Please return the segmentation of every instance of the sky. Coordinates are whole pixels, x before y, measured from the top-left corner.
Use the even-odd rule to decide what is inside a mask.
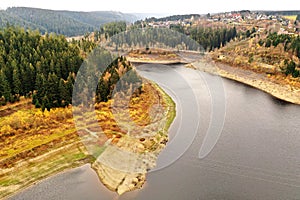
[[[176,14],[203,14],[246,9],[249,10],[300,10],[300,2],[297,0],[289,0],[287,4],[286,2],[281,0],[242,0],[183,0],[181,1],[175,0],[102,0],[49,0],[45,1],[41,0],[0,0],[0,8],[5,9],[8,7],[19,6],[40,8],[56,10],[88,11],[118,11],[126,13],[153,13]]]

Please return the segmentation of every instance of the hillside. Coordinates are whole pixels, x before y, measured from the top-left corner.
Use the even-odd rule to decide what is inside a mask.
[[[63,11],[59,11],[57,12],[63,15],[74,19],[83,23],[85,23],[93,26],[97,28],[99,28],[100,25],[114,21],[118,21],[122,20],[130,22],[137,20],[137,18],[135,15],[120,13],[122,12],[106,11],[84,12],[64,11]]]
[[[215,72],[221,76],[238,81],[259,89],[268,93],[279,99],[296,104],[300,104],[300,69],[300,37],[295,34],[279,34],[275,33],[253,33],[250,38],[232,41],[224,47],[214,51],[209,54],[210,59],[212,59],[216,65]],[[195,68],[199,68],[197,65]]]
[[[8,24],[6,23],[17,25],[15,26],[20,26],[25,28],[38,29],[38,28],[41,30],[39,31],[45,32],[45,29],[42,27],[40,27],[38,25],[30,23],[30,22],[24,20],[17,16],[12,15],[3,10],[0,10],[0,26],[1,28],[6,26]]]
[[[42,34],[47,32],[49,33],[53,32],[58,34],[62,34],[68,36],[72,36],[83,35],[96,29],[99,29],[100,26],[106,23],[114,21],[126,21],[131,22],[137,19],[137,17],[133,15],[129,14],[125,14],[118,12],[107,11],[87,12],[63,11],[59,11],[40,9],[35,8],[17,7],[13,7],[0,12],[0,28],[4,28],[7,24],[20,26],[26,28],[35,29],[39,29]]]

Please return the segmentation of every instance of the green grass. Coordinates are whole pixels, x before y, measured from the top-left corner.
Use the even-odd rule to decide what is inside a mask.
[[[92,151],[93,153],[92,154],[95,159],[97,158],[105,151],[106,147],[104,146],[95,146],[95,147]]]
[[[55,132],[49,136],[43,137],[42,135],[38,138],[33,138],[35,139],[29,138],[26,140],[20,141],[20,144],[24,144],[22,146],[22,148],[15,148],[9,149],[6,151],[4,152],[8,155],[4,157],[1,158],[3,159],[12,157],[22,152],[24,152],[30,150],[34,148],[50,142],[54,140],[58,139],[75,132],[77,130],[74,128],[68,130],[64,130],[60,132]]]
[[[56,152],[51,153],[42,158],[41,160],[25,161],[22,162],[22,166],[16,167],[12,171],[1,174],[0,179],[0,199],[1,199],[26,187],[30,185],[35,182],[70,168],[72,168],[83,165],[83,164],[92,162],[92,160],[85,151],[83,146],[79,142],[78,144],[74,144],[66,148],[63,148]],[[10,190],[10,186],[14,188]]]
[[[7,187],[8,186],[15,185],[19,184],[20,181],[16,179],[2,179],[4,180],[0,180],[0,187]]]
[[[159,86],[157,84],[153,84],[156,88],[157,89],[160,91],[163,96],[165,103],[166,101],[167,107],[169,110],[167,112],[167,120],[165,126],[163,130],[165,132],[167,132],[174,120],[176,116],[176,105],[172,98]]]

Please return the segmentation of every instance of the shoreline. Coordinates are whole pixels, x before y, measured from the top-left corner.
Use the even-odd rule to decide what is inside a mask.
[[[139,64],[160,64],[164,65],[181,64],[187,64],[189,63],[183,60],[150,60],[146,59],[136,58],[128,57],[127,55],[126,59],[132,63]]]
[[[77,149],[80,148],[86,156],[82,159],[76,161],[72,163],[68,163],[60,165],[57,169],[53,169],[48,175],[47,173],[43,174],[35,180],[30,181],[20,186],[15,191],[6,193],[4,196],[0,197],[0,199],[8,199],[14,196],[19,193],[23,192],[29,189],[35,185],[40,183],[50,178],[67,172],[83,166],[89,164],[90,166],[90,161],[91,159],[87,153],[85,152],[84,147],[77,143],[73,143],[54,149],[47,153],[31,159],[30,160],[18,161],[20,162],[18,167],[17,168],[17,169],[21,168],[20,170],[27,165],[29,164],[27,163],[35,162],[35,160],[43,160],[40,162],[46,162],[44,161],[48,159],[43,159],[46,155],[46,157],[50,157],[51,155],[63,150],[64,149],[71,149],[74,145]],[[12,187],[14,186],[9,186]]]
[[[82,145],[72,143],[55,149],[54,149],[47,153],[31,159],[35,161],[47,162],[51,158],[53,153],[57,154],[56,152],[61,150],[68,146],[72,146],[76,145],[77,146],[79,145],[81,149],[85,155],[84,158],[77,161],[68,165],[64,164],[54,169],[48,174],[47,173],[37,178],[36,180],[30,181],[21,186],[15,185],[17,186],[11,185],[7,187],[12,187],[11,192],[3,193],[4,195],[0,197],[0,199],[7,199],[12,197],[17,194],[27,190],[37,184],[57,175],[65,173],[76,168],[81,167],[88,164],[96,173],[97,171],[93,166],[95,162],[91,159]],[[175,103],[171,97],[160,87],[154,82],[152,84],[156,91],[160,93],[165,101],[167,105],[168,110],[164,110],[165,113],[168,113],[166,126],[164,127],[164,131],[166,131],[166,134],[160,138],[157,142],[159,144],[169,137],[168,136],[167,132],[176,115],[175,107]],[[131,191],[142,187],[146,179],[147,172],[143,175],[145,175],[145,179],[141,178],[137,179],[140,181],[136,184],[139,187],[131,188]],[[16,168],[17,171],[22,171],[22,167],[26,166],[29,161],[25,159],[26,160],[18,162],[23,163],[22,166]],[[103,181],[98,175],[101,183],[107,187],[107,185]],[[161,148],[161,150],[165,148],[166,145],[161,144],[161,146],[158,150]],[[130,190],[123,189],[122,193]],[[18,187],[14,192],[13,187]],[[156,163],[156,159],[155,161],[154,165]],[[158,133],[160,130],[156,132]]]
[[[18,189],[16,192],[9,194],[8,195],[3,197],[3,199],[7,199],[11,198],[16,195],[25,191],[36,185],[53,177],[61,175],[65,173],[69,172],[78,168],[81,168],[85,166],[85,165],[89,165],[90,168],[91,166],[90,162],[86,162],[85,164],[84,162],[77,165],[78,166],[73,166],[65,168],[64,169],[60,171],[60,170],[55,171],[54,173],[47,176],[36,181],[31,183],[25,187],[23,188]]]
[[[126,136],[120,139],[117,145],[113,145],[109,144],[106,149],[96,160],[91,166],[91,167],[97,174],[102,184],[111,191],[116,192],[120,195],[124,193],[142,188],[147,178],[148,171],[156,166],[157,158],[162,150],[165,148],[169,139],[168,131],[176,116],[176,105],[174,101],[158,84],[151,81],[151,84],[156,91],[159,92],[165,103],[167,109],[164,109],[164,116],[166,116],[166,120],[163,127],[157,127],[153,135],[145,138],[142,143],[138,138]]]
[[[293,104],[300,105],[300,88],[297,88],[288,84],[279,83],[273,80],[264,73],[258,73],[251,70],[246,70],[239,67],[235,67],[225,64],[213,61],[213,68],[207,60],[203,59],[201,62],[187,65],[186,67],[216,75],[247,85],[260,90],[280,100]]]

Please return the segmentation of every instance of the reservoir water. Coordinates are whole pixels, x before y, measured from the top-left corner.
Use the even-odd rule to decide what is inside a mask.
[[[158,160],[158,167],[148,173],[146,183],[142,189],[119,196],[105,188],[98,179],[96,173],[87,165],[60,174],[46,179],[10,198],[15,200],[70,199],[109,200],[114,199],[127,200],[135,199],[139,200],[168,199],[176,200],[217,199],[239,200],[244,199],[300,199],[300,106],[287,103],[278,100],[265,93],[237,82],[220,78],[204,73],[185,68],[180,65],[166,66],[148,65],[138,67],[138,72],[145,77],[155,81],[173,97],[177,105],[177,116],[170,130],[170,141]]]

